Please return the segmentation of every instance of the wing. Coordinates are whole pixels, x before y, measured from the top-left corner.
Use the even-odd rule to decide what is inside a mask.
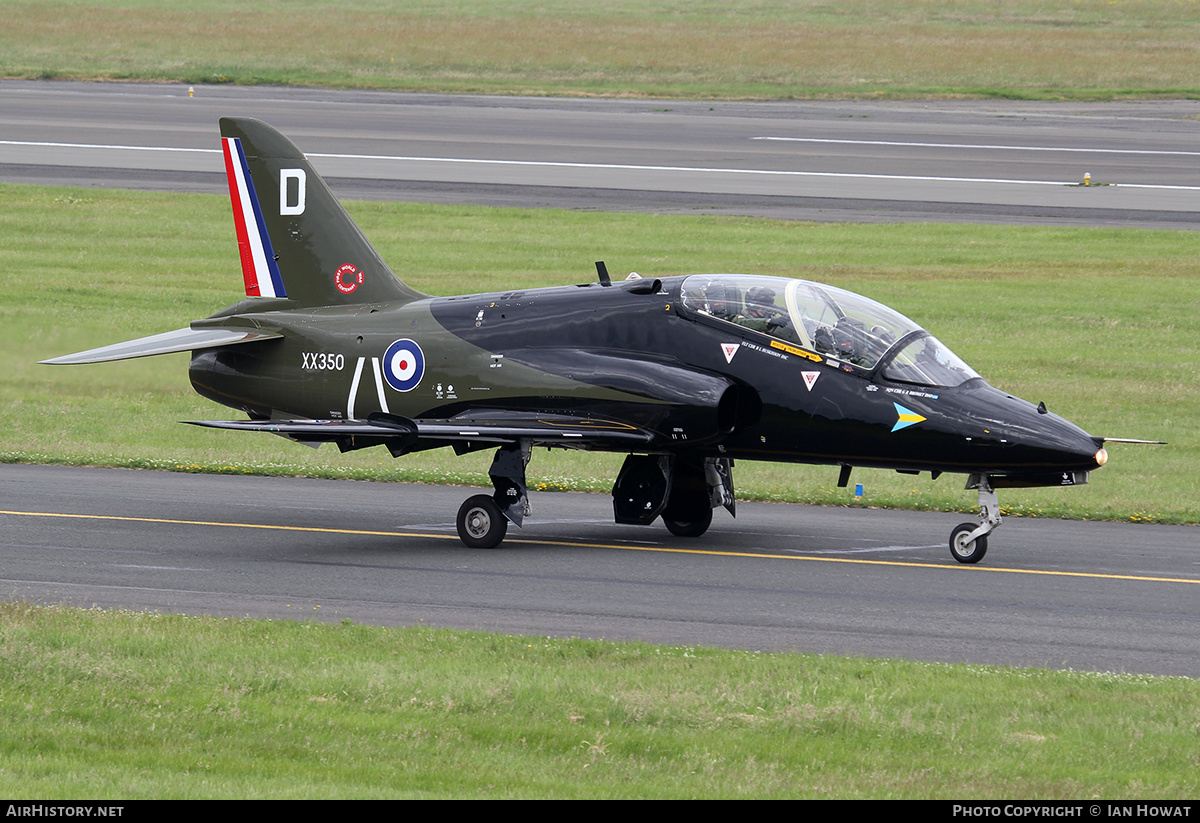
[[[479,447],[528,440],[537,445],[584,449],[624,451],[646,447],[656,439],[653,432],[621,421],[560,415],[539,415],[501,410],[486,410],[448,419],[409,419],[386,413],[373,413],[365,420],[186,421],[194,425],[231,430],[270,432],[309,445],[336,442],[343,451],[375,445],[386,445],[395,454],[450,445],[461,451],[469,451]]]

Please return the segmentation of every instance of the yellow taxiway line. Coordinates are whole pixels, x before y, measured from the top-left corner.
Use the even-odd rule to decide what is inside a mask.
[[[1200,584],[1200,579],[1086,572],[991,567],[957,564],[953,565],[902,561],[861,559],[703,549],[685,549],[656,546],[643,546],[530,539],[517,537],[507,540],[524,544],[586,548],[597,548],[651,552],[784,560],[964,571],[1038,575],[1061,577],[1172,583]],[[458,536],[420,532],[384,531],[227,522],[68,513],[0,510],[0,515],[97,520],[286,531],[352,535],[458,540]]]

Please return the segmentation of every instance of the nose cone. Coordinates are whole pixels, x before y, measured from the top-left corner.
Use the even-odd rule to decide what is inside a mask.
[[[1075,424],[1046,410],[987,385],[983,384],[963,394],[965,434],[972,463],[977,471],[1015,476],[1060,472],[1091,471],[1103,465],[1108,460],[1100,439],[1093,437]]]

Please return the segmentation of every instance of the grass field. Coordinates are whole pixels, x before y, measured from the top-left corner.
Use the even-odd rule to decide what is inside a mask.
[[[952,225],[806,224],[747,218],[613,214],[355,202],[349,208],[386,259],[414,287],[438,295],[584,282],[594,279],[591,261],[607,255],[610,269],[662,276],[699,271],[733,271],[803,277],[850,288],[893,306],[929,328],[995,385],[1057,411],[1095,434],[1167,440],[1169,447],[1111,446],[1112,459],[1087,488],[1008,490],[1000,497],[1008,514],[1195,523],[1199,521],[1200,429],[1200,322],[1191,297],[1200,269],[1200,242],[1194,232]],[[487,485],[488,453],[456,458],[448,449],[393,460],[382,448],[349,454],[305,449],[272,436],[225,433],[178,425],[180,420],[238,417],[194,394],[186,378],[186,354],[78,368],[36,365],[47,357],[183,326],[237,300],[241,286],[227,197],[0,186],[0,388],[6,424],[0,430],[0,459],[212,471],[276,473]],[[835,469],[740,462],[735,475],[743,499],[970,510],[976,503],[958,475],[931,480],[869,470],[855,471],[867,494],[860,501],[836,485]],[[538,453],[530,466],[530,486],[609,491],[621,458],[572,452]],[[617,256],[610,255],[612,237],[622,238]]]
[[[166,798],[695,798],[1189,799],[1200,795],[1200,763],[1195,742],[1200,725],[1200,683],[1190,679],[962,666],[486,634],[421,628],[399,629],[71,610],[0,603],[0,794],[11,799]]]
[[[996,96],[1032,99],[1104,99],[1157,96],[1200,96],[1200,4],[1191,0],[1006,0],[1000,3],[983,0],[619,0],[463,0],[450,4],[413,0],[359,0],[335,4],[306,0],[272,3],[194,0],[186,5],[163,0],[50,0],[0,3],[0,77],[292,84],[451,92],[771,99],[854,97]]]

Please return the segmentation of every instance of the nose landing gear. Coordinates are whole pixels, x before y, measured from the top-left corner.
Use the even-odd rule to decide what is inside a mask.
[[[949,546],[952,557],[957,561],[964,564],[974,564],[983,559],[987,550],[987,536],[999,526],[1002,520],[997,496],[986,474],[974,474],[969,477],[966,489],[978,488],[981,523],[977,526],[972,523],[964,523],[957,526],[952,530],[949,541]]]

